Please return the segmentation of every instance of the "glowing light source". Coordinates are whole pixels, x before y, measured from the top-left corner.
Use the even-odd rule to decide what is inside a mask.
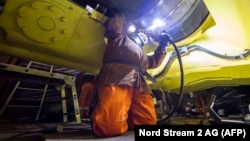
[[[164,21],[163,21],[159,19],[155,19],[153,22],[153,26],[152,24],[149,28],[149,30],[152,30],[165,25]]]
[[[133,25],[131,25],[128,27],[128,31],[131,33],[134,33],[136,29],[137,28]]]

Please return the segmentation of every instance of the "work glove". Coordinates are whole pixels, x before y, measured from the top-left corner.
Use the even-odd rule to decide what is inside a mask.
[[[159,38],[159,44],[158,49],[162,50],[166,50],[167,45],[168,46],[171,39],[171,37],[164,31],[160,33]]]

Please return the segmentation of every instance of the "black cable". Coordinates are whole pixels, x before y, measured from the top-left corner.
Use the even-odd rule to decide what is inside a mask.
[[[179,108],[181,103],[182,103],[182,101],[184,93],[184,73],[183,66],[181,58],[181,55],[178,49],[178,48],[172,40],[169,40],[169,41],[173,46],[177,54],[178,62],[179,60],[180,72],[180,76],[181,74],[180,79],[181,79],[180,82],[181,83],[180,86],[180,92],[179,90],[180,95],[179,100],[177,105],[171,112],[168,116],[164,118],[157,121],[158,124],[162,124],[167,122],[165,121],[168,121]]]

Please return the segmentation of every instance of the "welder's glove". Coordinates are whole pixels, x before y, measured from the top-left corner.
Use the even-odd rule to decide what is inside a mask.
[[[158,49],[162,50],[166,50],[167,45],[168,46],[171,39],[171,38],[166,32],[162,32],[161,34],[160,32],[159,39],[159,44]]]

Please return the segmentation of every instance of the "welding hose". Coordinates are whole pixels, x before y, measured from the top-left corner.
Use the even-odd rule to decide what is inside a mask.
[[[172,44],[176,52],[179,63],[180,73],[180,88],[179,93],[180,95],[179,100],[176,107],[169,113],[171,114],[168,114],[168,116],[161,119],[157,121],[157,124],[163,124],[169,121],[169,120],[178,109],[179,109],[180,105],[182,102],[183,97],[184,93],[184,73],[182,61],[180,52],[179,52],[178,48],[174,42],[170,39],[169,40],[170,44]]]

